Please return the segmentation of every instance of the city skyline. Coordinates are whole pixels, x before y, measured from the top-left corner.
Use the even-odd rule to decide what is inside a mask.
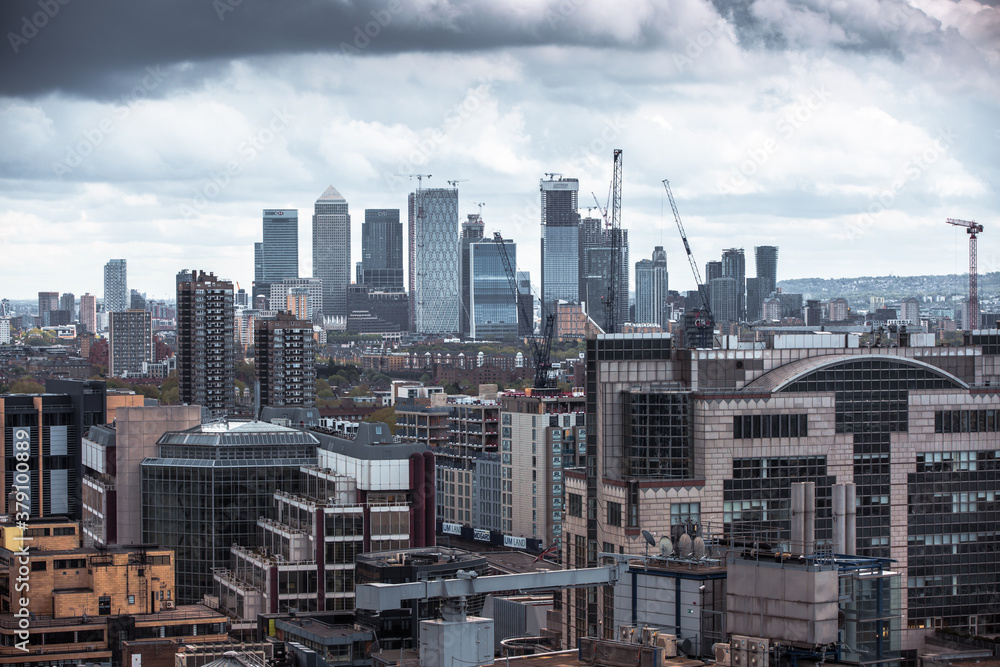
[[[745,4],[722,0],[628,7],[552,0],[531,5],[444,3],[432,11],[376,1],[310,6],[292,14],[273,6],[221,3],[223,8],[181,0],[163,18],[153,3],[134,7],[65,5],[41,28],[22,35],[37,5],[9,2],[0,18],[7,40],[0,83],[0,124],[7,149],[0,165],[0,224],[7,298],[29,298],[42,288],[102,295],[100,268],[108,258],[128,258],[129,282],[156,299],[171,295],[175,271],[192,264],[249,285],[261,209],[308,208],[331,182],[356,208],[404,208],[414,173],[433,174],[425,188],[461,181],[460,218],[483,207],[485,225],[520,243],[520,267],[540,277],[537,180],[554,171],[581,179],[580,209],[606,200],[613,148],[624,149],[622,220],[636,249],[662,245],[674,266],[684,253],[659,181],[669,177],[699,265],[725,247],[781,246],[783,278],[855,275],[953,273],[967,263],[963,230],[945,228],[945,217],[976,219],[987,227],[980,243],[980,272],[997,268],[990,225],[1000,209],[995,183],[999,152],[997,7],[973,1],[820,6],[795,0]],[[302,225],[299,275],[312,275],[310,230]],[[675,270],[675,289],[693,289],[692,276]],[[353,235],[351,258],[360,258],[360,234]],[[141,26],[143,39],[125,41]]]

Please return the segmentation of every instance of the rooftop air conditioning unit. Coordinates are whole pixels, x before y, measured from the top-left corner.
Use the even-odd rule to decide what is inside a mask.
[[[173,609],[175,604],[173,600],[166,600],[164,601],[163,602],[163,608],[166,609]]]
[[[669,658],[673,658],[677,656],[677,641],[675,635],[665,634],[658,634],[654,640],[653,646],[662,650],[662,658],[665,660]]]
[[[653,628],[646,626],[641,628],[641,644],[647,646],[655,646],[654,642],[656,637],[659,632],[658,628]]]
[[[730,667],[731,663],[731,648],[730,644],[724,643],[717,643],[713,645],[713,651],[716,663],[719,667]]]
[[[632,643],[636,628],[634,626],[626,625],[621,625],[619,628],[619,641],[627,643]]]

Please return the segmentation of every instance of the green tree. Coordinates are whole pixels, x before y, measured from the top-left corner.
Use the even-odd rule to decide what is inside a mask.
[[[45,389],[43,385],[29,378],[21,378],[14,382],[10,387],[10,394],[40,394],[45,392]]]
[[[348,396],[353,397],[361,397],[370,395],[371,391],[368,385],[363,384],[355,387],[348,393]]]
[[[364,422],[381,422],[386,423],[389,427],[391,432],[395,434],[397,429],[396,422],[395,408],[392,406],[388,406],[374,411],[364,418]]]

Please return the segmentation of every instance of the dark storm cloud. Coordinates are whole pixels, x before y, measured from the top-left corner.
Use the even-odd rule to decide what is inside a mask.
[[[614,39],[595,30],[577,29],[582,23],[576,13],[585,0],[558,0],[529,12],[505,12],[502,3],[438,2],[418,11],[409,0],[360,0],[356,2],[329,0],[115,0],[5,0],[0,7],[2,34],[0,80],[0,95],[33,96],[55,91],[95,98],[113,97],[136,80],[147,66],[193,63],[187,75],[197,78],[201,65],[238,58],[280,54],[322,52],[360,54],[420,51],[475,51],[502,47],[552,44],[614,45]],[[656,39],[651,31],[638,40]]]

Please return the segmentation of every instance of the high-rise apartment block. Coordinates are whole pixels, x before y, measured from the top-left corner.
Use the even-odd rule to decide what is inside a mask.
[[[479,214],[470,214],[467,220],[461,224],[460,249],[461,272],[460,279],[461,306],[460,311],[460,335],[466,337],[471,335],[471,273],[470,268],[471,264],[470,247],[472,243],[480,241],[484,238],[484,224]]]
[[[65,293],[60,296],[59,305],[59,310],[69,311],[72,315],[74,313],[76,306],[75,294],[71,293]]]
[[[417,190],[409,195],[409,230],[410,288],[413,331],[426,334],[456,334],[459,330],[460,290],[460,273],[458,223],[458,188],[430,188]]]
[[[177,362],[180,400],[185,403],[203,406],[219,416],[231,414],[235,407],[233,283],[202,271],[182,271],[177,276]]]
[[[155,362],[155,347],[153,338],[151,314],[145,310],[130,309],[123,311],[109,313],[109,357],[108,376],[113,377],[125,377],[142,375],[143,362],[150,363]]]
[[[532,291],[530,276],[530,272],[524,271],[516,271],[516,277],[518,292],[518,337],[533,336],[535,326],[534,317],[534,295]]]
[[[736,299],[736,318],[730,321],[740,321],[745,320],[746,306],[746,300],[745,293],[746,289],[745,282],[746,273],[745,268],[745,256],[743,248],[724,249],[722,257],[723,277],[731,278],[735,281]],[[716,320],[720,321],[717,315]]]
[[[272,283],[286,279],[294,279],[299,277],[298,264],[298,209],[266,209],[263,211],[262,280],[266,283]]]
[[[366,209],[362,230],[362,254],[360,283],[370,286],[378,290],[398,292],[404,290],[403,253],[403,233],[399,209]]]
[[[130,306],[130,294],[127,284],[127,264],[125,259],[110,259],[104,267],[104,310],[109,313],[127,310]]]
[[[313,277],[322,279],[323,291],[323,315],[345,318],[347,314],[347,288],[351,281],[351,236],[349,206],[346,200],[331,184],[315,203],[315,210],[313,218]]]
[[[312,323],[298,319],[292,314],[280,312],[272,319],[255,320],[255,345],[257,376],[260,383],[260,393],[261,405],[311,407],[315,405],[315,383],[316,377],[315,364],[316,352]]]
[[[912,297],[903,300],[901,304],[900,315],[900,320],[907,320],[910,325],[920,325],[920,303],[918,299]]]
[[[730,277],[713,278],[709,283],[710,305],[715,321],[721,323],[738,321],[738,290],[737,281]]]
[[[556,312],[555,305],[560,299],[572,303],[580,303],[581,257],[580,221],[578,211],[579,180],[575,178],[564,178],[540,180],[541,216],[541,281],[542,319]]]
[[[635,267],[636,277],[636,312],[635,323],[653,323],[665,328],[667,324],[666,320],[667,312],[666,303],[668,288],[667,259],[666,254],[662,246],[655,246],[651,260],[644,259],[636,263]]]
[[[96,311],[96,297],[87,293],[80,297],[80,308],[79,321],[85,332],[93,334],[97,332]]]
[[[38,313],[40,320],[43,320],[45,312],[56,311],[59,309],[59,292],[40,292],[38,294]]]
[[[518,305],[514,300],[499,245],[492,240],[482,240],[468,245],[470,268],[470,336],[480,340],[494,340],[515,339],[518,334]],[[503,243],[511,265],[516,267],[516,244],[511,240],[505,239]]]

